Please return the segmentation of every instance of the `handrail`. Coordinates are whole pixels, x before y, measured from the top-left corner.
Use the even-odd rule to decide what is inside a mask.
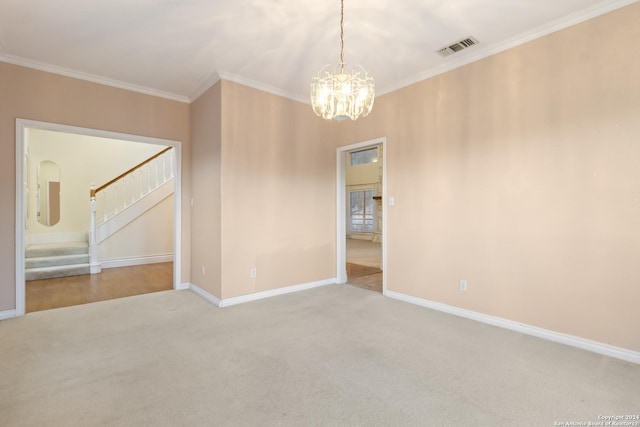
[[[126,176],[150,162],[173,148],[171,145],[163,150],[135,166],[130,169],[122,174],[96,189],[90,189],[90,198],[94,198],[98,192],[103,190],[116,182],[122,178]]]

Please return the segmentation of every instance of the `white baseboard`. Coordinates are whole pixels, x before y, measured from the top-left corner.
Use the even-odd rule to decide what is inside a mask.
[[[245,295],[224,299],[220,299],[205,291],[196,285],[190,283],[189,287],[192,291],[218,307],[222,308],[243,303],[254,301],[275,296],[306,290],[336,283],[336,279],[334,278],[296,285]]]
[[[30,234],[29,239],[29,244],[61,244],[65,243],[86,242],[88,241],[87,232],[83,231],[84,232],[71,232],[49,233],[34,233]]]
[[[190,289],[191,284],[189,283],[179,283],[173,288],[176,290],[186,290]]]
[[[16,317],[16,310],[14,309],[12,310],[8,310],[0,311],[0,320],[5,320],[7,319]]]
[[[124,258],[108,260],[101,260],[101,269],[122,267],[140,265],[157,263],[172,262],[173,260],[173,254],[163,254],[159,255],[156,255],[137,257]]]
[[[220,300],[220,307],[226,307],[234,305],[258,300],[271,297],[310,289],[336,283],[336,279],[334,278],[296,285],[260,292]]]
[[[391,298],[454,315],[522,333],[555,342],[634,363],[640,364],[640,352],[630,350],[558,332],[537,327],[489,315],[448,305],[419,298],[392,291],[385,291],[384,295]]]
[[[222,306],[220,304],[221,300],[213,295],[194,284],[191,283],[187,285],[189,285],[189,289],[198,295],[214,305],[218,307]]]

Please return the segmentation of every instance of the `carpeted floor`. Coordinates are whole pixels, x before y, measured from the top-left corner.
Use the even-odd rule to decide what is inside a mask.
[[[213,306],[189,291],[168,291],[34,313],[19,318],[0,321],[0,425],[5,426],[445,426],[553,426],[560,422],[598,421],[598,416],[640,414],[640,366],[389,299],[379,294],[349,286],[333,285],[221,309]]]

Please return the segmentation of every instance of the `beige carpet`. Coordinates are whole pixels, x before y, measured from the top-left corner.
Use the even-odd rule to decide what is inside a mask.
[[[403,303],[351,286],[334,285],[221,309],[216,308],[189,291],[170,291],[28,314],[21,318],[0,321],[0,424],[4,426],[496,426],[554,426],[556,421],[596,421],[599,415],[640,414],[640,366]]]

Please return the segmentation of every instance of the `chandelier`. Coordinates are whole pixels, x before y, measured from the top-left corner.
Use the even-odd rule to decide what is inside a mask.
[[[374,79],[361,65],[350,66],[344,63],[344,0],[341,0],[340,23],[340,61],[336,66],[326,65],[319,70],[314,76],[311,83],[311,104],[316,115],[328,120],[335,119],[339,121],[347,119],[355,120],[360,117],[366,117],[370,112],[374,102],[375,92]]]

